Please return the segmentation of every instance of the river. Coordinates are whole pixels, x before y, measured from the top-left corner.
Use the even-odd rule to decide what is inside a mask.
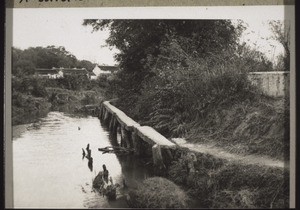
[[[145,163],[132,156],[123,156],[119,157],[112,153],[107,154],[103,154],[97,149],[99,148],[113,145],[107,130],[101,124],[98,118],[89,116],[86,117],[82,116],[66,114],[61,112],[50,112],[45,118],[41,118],[37,127],[32,127],[31,123],[13,128],[13,174],[14,208],[120,208],[124,208],[128,207],[126,200],[126,188],[122,188],[124,179],[129,189],[136,186],[140,182],[151,175],[151,171],[147,168]],[[117,201],[109,201],[104,197],[92,189],[92,180],[101,169],[103,164],[106,165],[110,175],[115,182],[121,185],[117,192]],[[93,167],[88,167],[88,160],[82,157],[82,148],[86,148],[89,143],[93,159]]]

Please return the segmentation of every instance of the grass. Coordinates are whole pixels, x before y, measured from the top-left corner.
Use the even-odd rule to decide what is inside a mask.
[[[161,177],[153,177],[147,179],[143,181],[143,183],[138,186],[137,189],[129,191],[129,199],[128,203],[131,208],[187,208],[188,197],[182,189],[178,186],[169,180]]]
[[[203,119],[199,119],[196,123],[189,125],[191,128],[188,134],[185,135],[186,139],[191,142],[198,143],[207,143],[214,144],[230,152],[244,155],[248,154],[252,154],[268,156],[281,160],[289,160],[289,105],[287,100],[283,98],[276,99],[263,96],[261,96],[256,101],[245,101],[239,104],[234,104],[231,106],[221,106],[217,109],[211,110],[208,117]]]
[[[252,165],[243,165],[229,162],[212,156],[207,154],[196,154],[197,160],[194,164],[196,171],[194,174],[189,174],[187,168],[187,151],[183,149],[182,155],[178,160],[173,162],[169,169],[168,178],[180,185],[186,187],[186,189],[192,197],[200,198],[203,202],[203,207],[208,208],[287,208],[289,203],[289,171],[285,169],[267,167]]]

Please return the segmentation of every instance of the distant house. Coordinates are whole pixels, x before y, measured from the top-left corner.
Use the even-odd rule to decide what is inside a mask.
[[[50,69],[37,68],[35,71],[35,75],[41,77],[47,78],[54,79],[58,78],[63,77],[63,71],[62,73],[61,69],[54,68]]]
[[[112,66],[96,65],[92,71],[95,75],[91,76],[91,79],[96,79],[101,75],[109,75],[118,71],[119,69],[120,68],[116,66]]]
[[[94,79],[96,76],[97,75],[93,72],[89,72],[89,77],[90,79]]]
[[[86,75],[89,79],[90,77],[90,73],[84,68],[80,69],[74,68],[57,68],[47,69],[37,68],[35,71],[35,75],[41,77],[52,79],[60,78],[65,76],[68,75]]]
[[[74,68],[61,68],[62,71],[64,76],[67,75],[85,75],[89,78],[90,76],[88,71],[84,68],[80,69]]]

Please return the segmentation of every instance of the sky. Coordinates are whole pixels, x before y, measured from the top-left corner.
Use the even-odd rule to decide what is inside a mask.
[[[129,8],[57,8],[13,9],[13,40],[12,46],[22,49],[39,46],[45,47],[51,45],[60,46],[64,46],[66,50],[75,55],[77,59],[81,60],[85,59],[99,64],[110,65],[116,65],[117,63],[114,59],[114,55],[119,51],[116,49],[111,49],[105,45],[105,40],[109,35],[109,31],[101,31],[93,32],[91,27],[82,25],[84,19],[94,18],[101,19],[153,19],[234,19],[232,20],[240,19],[247,23],[248,27],[241,39],[264,54],[271,60],[275,60],[278,55],[283,52],[283,48],[278,42],[265,39],[272,35],[268,25],[268,20],[284,20],[284,10],[282,6],[253,6],[241,7],[230,7],[163,7],[157,8],[153,7]]]

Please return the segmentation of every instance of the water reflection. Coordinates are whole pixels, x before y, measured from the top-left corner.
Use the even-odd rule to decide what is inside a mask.
[[[93,157],[89,158],[88,163],[88,167],[92,173],[93,169],[93,158],[91,158]]]

